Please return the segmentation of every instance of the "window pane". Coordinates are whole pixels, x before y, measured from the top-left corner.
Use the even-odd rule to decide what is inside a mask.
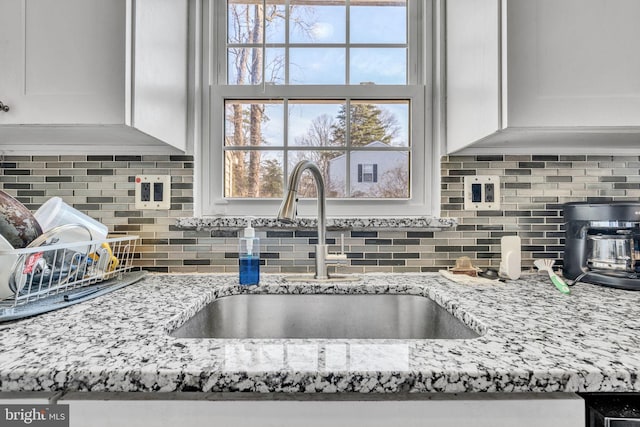
[[[352,5],[350,9],[350,38],[352,43],[397,43],[402,44],[406,43],[407,27],[407,15],[406,2],[399,2],[395,1],[387,6],[366,6]]]
[[[366,82],[370,82],[378,84],[392,84],[403,85],[407,83],[407,50],[404,48],[352,48],[350,51],[350,80],[351,84],[358,84]]]
[[[232,48],[228,49],[228,73],[227,82],[231,85],[255,85],[262,84],[262,59],[263,53],[262,48],[250,48]]]
[[[325,184],[326,197],[338,198],[346,196],[345,163],[346,155],[344,151],[325,150],[303,151],[289,151],[288,165],[290,172],[298,162],[304,160],[312,161],[318,166],[322,173]],[[316,197],[315,183],[310,173],[305,171],[299,185],[298,194],[301,197]]]
[[[350,187],[351,197],[358,198],[408,198],[410,193],[409,188],[409,153],[405,151],[352,151],[350,157]]]
[[[228,24],[227,37],[228,43],[233,44],[262,43],[263,29],[263,11],[262,2],[259,4],[253,1],[229,0],[227,6],[227,14]]]
[[[345,84],[345,48],[292,48],[290,51],[290,84]]]
[[[346,7],[344,1],[332,1],[330,6],[324,5],[322,1],[313,2],[292,0],[290,8],[290,43],[345,43],[346,29]]]
[[[281,48],[266,48],[265,75],[265,82],[273,84],[285,84],[285,70],[286,66],[285,61],[285,49]]]
[[[282,102],[267,102],[253,103],[249,101],[227,100],[225,104],[225,146],[283,146],[284,136],[284,107]]]
[[[256,197],[269,198],[279,198],[283,196],[283,185],[284,181],[283,168],[283,151],[241,150],[226,150],[225,155],[225,168],[224,172],[225,182],[225,197],[232,198],[252,198]]]
[[[285,43],[286,21],[286,9],[281,0],[267,0],[266,3],[267,6],[265,14],[265,33],[266,43]]]
[[[372,146],[409,146],[409,101],[376,101],[372,103],[368,101],[352,101],[350,105],[350,131],[351,145],[355,147]],[[338,120],[345,121],[344,110]]]
[[[344,134],[345,128],[344,120],[341,124],[338,120],[339,112],[344,110],[344,102],[340,103],[333,101],[321,102],[323,101],[301,101],[298,100],[289,102],[289,114],[288,118],[289,134],[289,146],[321,146],[344,145],[344,141],[336,141],[335,135],[340,134]]]

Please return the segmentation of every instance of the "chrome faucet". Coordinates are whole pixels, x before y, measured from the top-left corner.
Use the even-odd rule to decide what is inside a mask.
[[[332,264],[346,264],[347,259],[345,254],[329,254],[325,239],[326,231],[325,188],[324,181],[320,170],[317,165],[312,162],[303,160],[296,164],[289,178],[288,189],[286,196],[284,197],[277,216],[278,220],[285,222],[292,223],[295,219],[297,215],[297,201],[298,203],[297,190],[301,176],[305,170],[309,170],[314,178],[316,187],[317,195],[318,219],[317,218],[318,238],[318,244],[315,245],[315,263],[316,271],[314,279],[325,280],[329,279],[328,270],[328,266]]]

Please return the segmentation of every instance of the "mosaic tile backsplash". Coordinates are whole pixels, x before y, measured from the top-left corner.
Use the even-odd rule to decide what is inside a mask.
[[[450,231],[351,231],[344,236],[349,265],[339,269],[344,272],[424,272],[450,267],[458,256],[469,255],[479,267],[498,266],[500,254],[500,237],[518,234],[522,238],[523,268],[531,268],[534,259],[542,257],[561,260],[563,247],[562,203],[573,201],[640,200],[640,156],[529,156],[494,155],[488,156],[451,156],[442,158],[442,217],[459,218],[458,228]],[[175,226],[177,218],[193,216],[193,156],[67,156],[58,156],[5,156],[0,159],[0,188],[16,197],[34,211],[50,197],[60,196],[68,203],[106,224],[113,233],[137,234],[142,238],[136,265],[151,271],[164,272],[237,272],[237,232],[226,230],[182,230]],[[262,243],[263,273],[304,273],[313,271],[313,245],[317,239],[314,230],[257,231]],[[502,179],[502,211],[468,212],[463,210],[463,176],[474,175],[500,175]],[[134,176],[140,174],[172,175],[171,209],[167,211],[134,210]],[[328,232],[329,243],[339,244],[340,232]]]

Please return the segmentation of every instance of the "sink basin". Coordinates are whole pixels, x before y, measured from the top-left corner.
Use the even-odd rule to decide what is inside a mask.
[[[360,339],[458,339],[475,338],[479,335],[432,300],[426,297],[411,295],[381,294],[303,294],[243,294],[219,298],[210,303],[170,334],[178,338],[297,338]]]

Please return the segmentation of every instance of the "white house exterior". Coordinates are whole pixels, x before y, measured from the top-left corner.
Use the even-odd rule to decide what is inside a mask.
[[[392,151],[374,150],[378,147],[387,148],[389,145],[376,141],[364,146],[372,151],[350,151],[350,166],[347,170],[346,164],[347,158],[346,154],[330,159],[328,174],[330,186],[341,187],[346,181],[346,174],[348,169],[350,174],[350,193],[356,197],[375,197],[378,188],[388,184],[388,180],[396,177],[401,171],[408,174],[408,151]],[[408,197],[408,187],[405,194],[399,197]]]

